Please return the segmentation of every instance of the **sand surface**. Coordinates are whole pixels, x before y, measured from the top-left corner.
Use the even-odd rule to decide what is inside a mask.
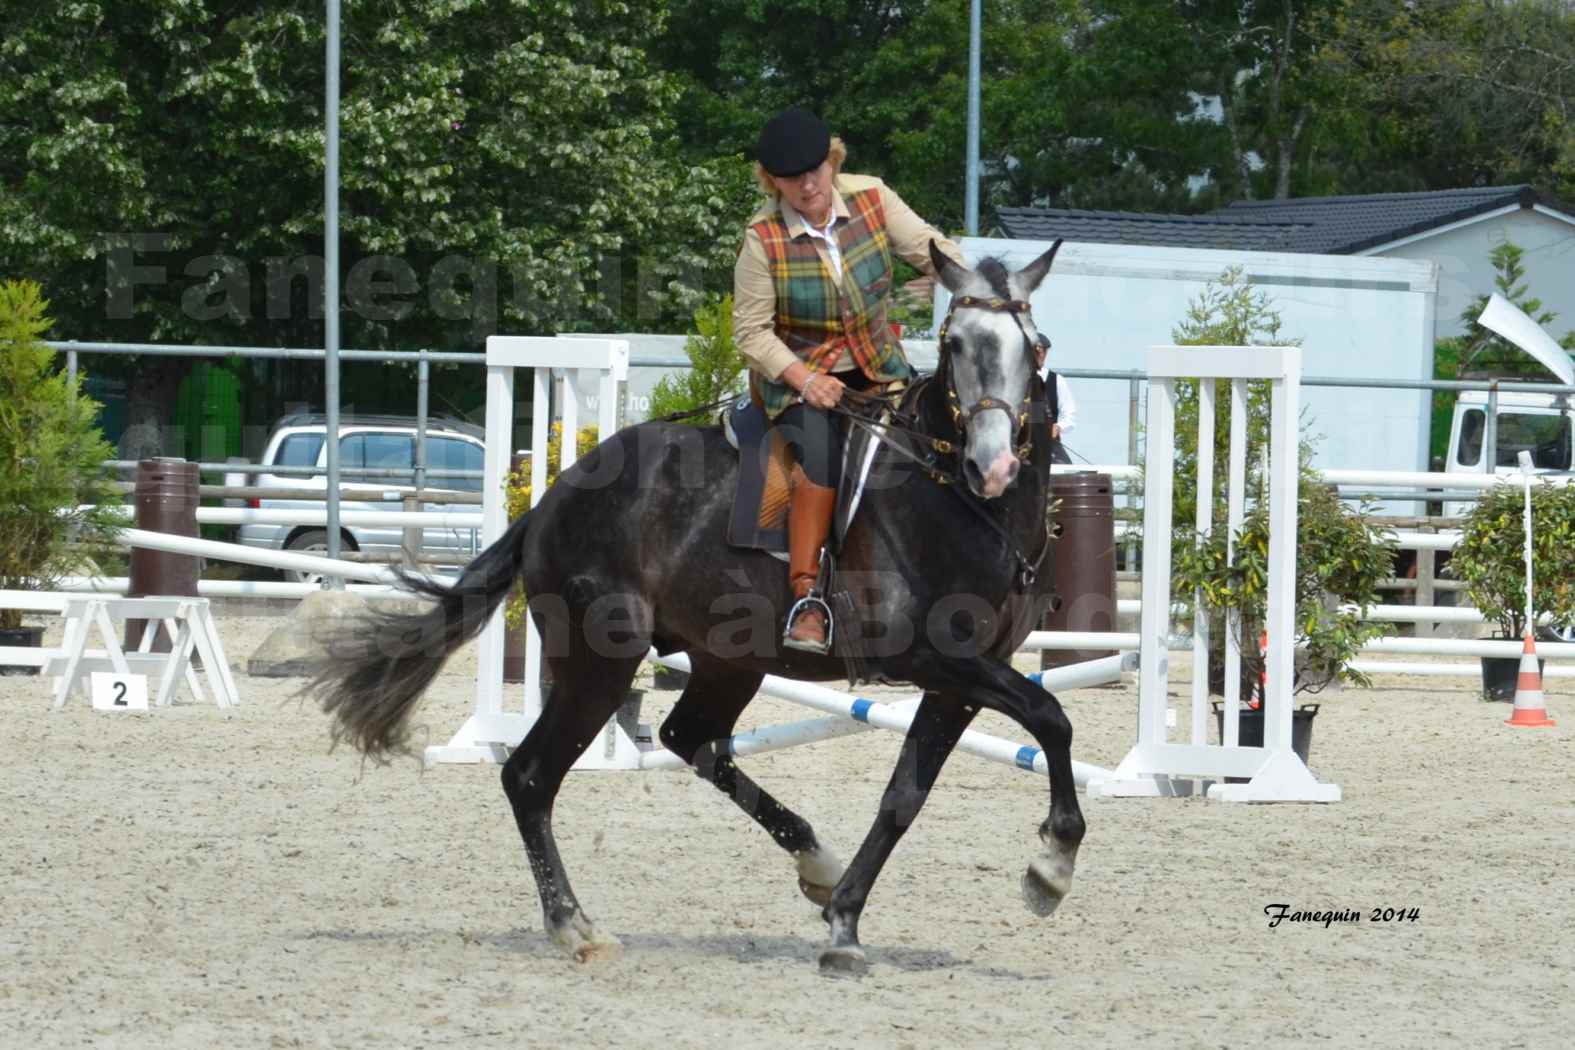
[[[1472,681],[1392,677],[1327,698],[1315,721],[1310,766],[1345,792],[1340,804],[1249,807],[1191,799],[1083,801],[1088,827],[1073,894],[1052,919],[1033,918],[1016,888],[1048,801],[1042,778],[959,754],[876,886],[860,929],[873,967],[863,981],[822,979],[815,966],[826,928],[797,890],[790,860],[714,789],[686,773],[572,774],[556,806],[557,835],[579,898],[628,948],[620,961],[577,968],[547,940],[523,851],[493,766],[366,767],[348,750],[329,753],[327,719],[292,696],[300,681],[247,677],[246,657],[281,620],[220,608],[220,628],[244,703],[230,712],[189,700],[145,715],[94,713],[83,696],[54,712],[46,679],[0,677],[0,873],[0,1047],[220,1047],[974,1047],[1569,1047],[1575,1021],[1575,914],[1569,829],[1575,822],[1575,711],[1567,678],[1548,682],[1554,730],[1509,729],[1509,705],[1482,703]],[[900,741],[877,730],[741,763],[846,859],[869,826]],[[1137,689],[1132,685],[1062,693],[1076,730],[1076,757],[1114,767],[1133,741]],[[465,650],[444,669],[418,719],[443,743],[472,705],[474,655]],[[1279,902],[1298,910],[1355,910],[1361,922],[1269,925],[1265,907]],[[800,709],[762,699],[745,716],[750,725],[805,717]],[[643,719],[658,722],[675,694],[650,691]],[[976,727],[1026,741],[1016,726],[987,715]],[[1370,921],[1383,908],[1416,909],[1415,921]]]

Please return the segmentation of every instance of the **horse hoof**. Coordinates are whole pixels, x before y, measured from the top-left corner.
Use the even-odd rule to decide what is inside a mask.
[[[801,893],[811,902],[823,908],[829,904],[836,886],[840,883],[844,870],[843,865],[828,849],[819,848],[794,854],[798,872],[798,883]]]
[[[585,965],[596,963],[612,962],[622,957],[624,950],[622,943],[615,938],[605,938],[595,941],[586,941],[573,948],[572,956],[576,964]]]
[[[1040,917],[1049,917],[1063,901],[1070,889],[1071,873],[1070,867],[1051,857],[1041,857],[1030,863],[1021,880],[1021,891],[1025,902],[1030,911]]]
[[[600,932],[584,915],[576,914],[572,919],[560,926],[549,929],[552,938],[578,965],[610,961],[620,958],[623,953],[623,945],[616,937]]]
[[[819,971],[822,976],[842,978],[861,978],[867,974],[869,968],[865,953],[856,945],[830,947],[824,950],[819,957]]]

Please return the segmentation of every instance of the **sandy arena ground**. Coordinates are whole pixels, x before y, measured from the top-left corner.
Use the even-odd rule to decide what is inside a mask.
[[[1570,869],[1575,713],[1567,678],[1549,681],[1554,730],[1509,729],[1509,705],[1481,703],[1472,681],[1391,677],[1326,699],[1314,726],[1311,767],[1345,792],[1339,805],[1248,807],[1194,800],[1084,801],[1089,827],[1072,896],[1051,920],[1034,919],[1016,887],[1048,802],[1043,779],[959,754],[877,884],[861,928],[873,969],[864,981],[825,980],[815,970],[825,926],[797,891],[790,861],[713,788],[684,773],[573,774],[560,798],[555,826],[577,892],[592,915],[628,946],[621,961],[576,968],[547,941],[522,848],[493,766],[363,768],[354,752],[329,753],[327,719],[291,696],[300,682],[245,676],[247,656],[281,620],[228,607],[218,615],[244,704],[232,713],[189,701],[142,716],[94,713],[83,696],[54,712],[45,679],[0,677],[4,894],[0,906],[0,1046],[207,1049],[218,1047],[966,1047],[1569,1047],[1575,1019],[1575,906]],[[743,761],[760,783],[803,814],[846,859],[867,830],[899,742],[879,731]],[[1114,767],[1133,739],[1137,691],[1131,686],[1065,692],[1079,759]],[[470,710],[474,655],[464,651],[444,670],[418,720],[442,743]],[[1359,911],[1361,923],[1269,926],[1265,906]],[[747,715],[755,725],[805,716],[801,710],[763,699]],[[675,695],[651,691],[643,719],[658,722]],[[1367,921],[1381,908],[1417,909],[1415,922]],[[988,716],[977,727],[1023,740],[1015,726]]]

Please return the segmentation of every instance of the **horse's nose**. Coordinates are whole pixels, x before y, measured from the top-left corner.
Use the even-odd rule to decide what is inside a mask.
[[[986,469],[981,470],[971,457],[965,463],[965,474],[973,490],[983,498],[996,498],[1003,494],[1014,481],[1020,471],[1021,463],[1011,451],[1003,451],[990,464]]]

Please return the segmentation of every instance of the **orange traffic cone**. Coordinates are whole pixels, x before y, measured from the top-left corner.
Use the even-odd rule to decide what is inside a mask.
[[[1524,643],[1514,700],[1514,708],[1511,719],[1506,720],[1506,724],[1522,727],[1545,727],[1555,725],[1554,721],[1547,717],[1541,679],[1532,632],[1528,628],[1524,637]]]

